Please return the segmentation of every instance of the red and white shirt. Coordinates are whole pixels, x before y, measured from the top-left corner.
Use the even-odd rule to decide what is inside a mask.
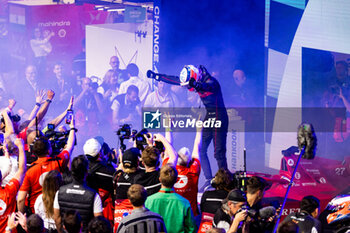
[[[10,214],[16,211],[16,198],[18,191],[20,187],[19,181],[15,178],[14,178],[10,180],[10,182],[4,187],[0,187],[0,232],[5,232],[5,229],[7,225],[8,217]],[[15,229],[12,231],[15,232]]]
[[[195,216],[199,215],[198,205],[197,200],[198,188],[198,184],[201,168],[200,161],[197,159],[192,159],[188,167],[179,165],[175,165],[178,172],[178,177],[177,181],[174,186],[175,192],[187,199],[190,202],[192,210]],[[167,163],[168,162],[168,158],[163,161],[163,165]]]

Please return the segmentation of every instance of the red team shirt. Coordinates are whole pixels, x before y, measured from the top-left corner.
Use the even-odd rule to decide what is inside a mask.
[[[25,151],[28,151],[29,149],[29,145],[27,143],[27,133],[28,127],[27,127],[21,131],[17,136],[17,138],[19,138],[23,139],[24,143],[24,147]]]
[[[61,168],[65,168],[67,166],[69,159],[69,151],[64,150],[57,156],[58,160],[48,161],[53,158],[47,157],[38,158],[38,160],[33,163],[34,165],[27,171],[22,185],[19,191],[27,191],[29,195],[29,206],[34,214],[34,206],[36,199],[42,192],[42,186],[45,176],[49,171],[54,170],[60,171],[58,163],[60,164]]]
[[[16,211],[16,196],[18,191],[20,187],[19,181],[14,178],[10,180],[10,181],[5,187],[1,187],[0,190],[0,232],[5,232],[5,229],[7,225],[8,216],[12,213]],[[16,232],[16,228],[15,230],[14,228],[12,232]]]
[[[198,159],[194,159],[190,162],[189,167],[188,167],[177,165],[176,164],[176,168],[178,172],[178,177],[177,181],[174,186],[175,192],[187,199],[190,202],[192,210],[195,216],[199,215],[198,204],[197,205],[198,184],[201,167],[200,162]],[[163,161],[163,165],[164,165],[168,162],[168,158]]]

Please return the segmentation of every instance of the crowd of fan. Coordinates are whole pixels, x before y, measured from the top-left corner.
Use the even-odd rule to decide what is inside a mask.
[[[272,232],[278,207],[262,207],[262,198],[268,185],[264,179],[254,176],[248,179],[246,193],[238,189],[232,174],[226,170],[220,168],[212,182],[213,189],[205,190],[198,207],[198,182],[201,168],[199,152],[201,147],[202,129],[197,129],[192,152],[188,148],[184,147],[177,151],[173,147],[173,134],[167,130],[164,136],[160,133],[144,136],[147,145],[137,145],[124,151],[112,151],[100,136],[85,141],[83,148],[85,154],[72,156],[76,138],[77,128],[74,113],[69,124],[69,129],[65,131],[67,138],[62,148],[53,148],[53,141],[47,137],[49,128],[37,128],[54,99],[55,94],[51,89],[45,93],[39,92],[36,98],[36,103],[26,121],[18,122],[11,112],[16,103],[13,99],[9,100],[9,105],[1,112],[2,120],[1,127],[4,138],[1,149],[4,155],[0,157],[2,189],[0,191],[0,232],[88,232],[92,233],[113,232],[263,232]],[[301,213],[289,216],[281,225],[278,232],[297,232],[298,226],[304,232],[321,232],[320,222],[316,219],[319,211],[319,202],[314,196],[308,196],[301,201]],[[56,129],[65,118],[68,110],[74,109],[72,96],[66,109],[49,123]],[[295,219],[307,219],[295,225]],[[114,154],[118,159],[112,161],[108,159]]]
[[[22,81],[11,84],[16,88],[15,95],[2,95],[10,98],[8,105],[1,113],[1,128],[3,135],[1,150],[3,154],[0,158],[2,188],[0,192],[0,232],[88,232],[92,233],[117,232],[265,232],[272,232],[278,207],[262,207],[262,199],[268,183],[258,177],[252,177],[248,180],[246,194],[239,189],[232,174],[227,170],[219,169],[212,181],[213,188],[205,191],[198,206],[198,182],[201,169],[200,152],[202,133],[201,129],[197,129],[192,152],[186,146],[177,151],[173,148],[173,136],[170,131],[160,134],[144,136],[146,144],[141,147],[137,145],[124,151],[112,150],[102,137],[94,137],[102,132],[101,122],[108,122],[108,133],[111,127],[117,129],[121,123],[138,123],[141,106],[178,107],[185,103],[194,106],[199,100],[189,93],[185,101],[178,100],[185,95],[174,94],[169,85],[161,82],[152,93],[148,82],[139,78],[139,71],[136,64],[129,64],[126,70],[119,69],[119,59],[113,55],[110,60],[111,69],[107,71],[103,81],[99,83],[92,78],[79,78],[71,80],[64,77],[63,64],[56,63],[53,68],[54,82],[38,78],[36,66],[28,66],[25,71],[26,85]],[[317,216],[319,211],[319,202],[315,197],[307,196],[301,203],[301,212],[295,216],[290,216],[280,225],[279,232],[298,232],[298,226],[302,232],[322,232]],[[50,106],[60,113],[49,121],[47,127],[41,124]],[[83,146],[84,154],[71,156],[75,146],[77,130]],[[75,110],[67,129],[61,124],[70,110]],[[295,224],[296,219],[307,219],[299,224]],[[63,135],[65,140],[58,139],[57,135]],[[22,121],[15,114],[21,115]],[[18,111],[14,112],[16,103]],[[36,92],[35,98],[30,97]],[[10,93],[11,88],[5,90]]]
[[[13,99],[20,100],[17,105],[16,113],[23,118],[27,118],[34,103],[34,93],[43,90],[51,89],[57,94],[53,103],[54,107],[52,111],[61,112],[71,96],[75,96],[75,110],[77,126],[80,128],[79,137],[85,140],[97,134],[101,135],[107,130],[117,130],[120,125],[127,123],[136,126],[141,125],[141,107],[161,107],[166,108],[192,106],[198,106],[199,102],[199,98],[195,95],[178,86],[173,86],[161,82],[151,85],[151,81],[144,77],[138,66],[133,63],[128,64],[125,69],[120,69],[119,60],[117,56],[112,56],[109,60],[110,69],[106,71],[104,77],[85,77],[85,53],[84,51],[74,59],[73,64],[55,62],[51,64],[47,62],[43,63],[34,62],[35,65],[27,65],[24,70],[23,74],[19,72],[0,73],[0,97],[4,101],[8,99]],[[22,91],[17,91],[19,87]]]

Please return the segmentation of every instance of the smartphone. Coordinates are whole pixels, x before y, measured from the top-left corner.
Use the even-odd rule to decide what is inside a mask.
[[[70,124],[73,116],[73,110],[69,109],[70,110],[67,110],[66,118],[65,122],[66,120],[66,124]]]

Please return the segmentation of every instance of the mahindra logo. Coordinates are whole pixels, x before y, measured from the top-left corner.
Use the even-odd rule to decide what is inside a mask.
[[[55,27],[70,26],[70,21],[65,21],[61,20],[63,21],[54,21],[44,22],[38,23],[38,27]]]

